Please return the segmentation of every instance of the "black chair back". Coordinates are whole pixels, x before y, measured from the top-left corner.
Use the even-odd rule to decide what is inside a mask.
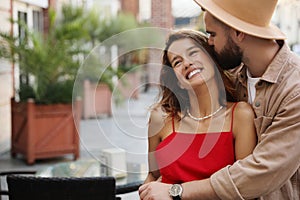
[[[12,175],[8,175],[7,179],[9,198],[11,200],[22,200],[26,199],[35,200],[116,200],[115,181],[115,177],[81,177],[83,178],[69,177],[65,178],[59,177],[40,177],[32,176]]]

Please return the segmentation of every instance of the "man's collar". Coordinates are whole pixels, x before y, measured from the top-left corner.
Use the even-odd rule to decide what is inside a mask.
[[[262,78],[261,79],[271,83],[276,83],[278,80],[282,70],[283,70],[289,54],[290,50],[288,46],[285,42],[281,40],[276,42],[282,47],[280,49],[274,58],[271,62],[262,76]]]
[[[284,67],[288,57],[290,50],[287,44],[282,40],[276,42],[281,46],[281,47],[274,58],[271,62],[262,76],[261,79],[262,80],[272,83],[276,83],[278,80],[280,74]],[[241,77],[246,77],[246,69],[247,69],[245,65],[241,64],[241,69],[240,73]]]

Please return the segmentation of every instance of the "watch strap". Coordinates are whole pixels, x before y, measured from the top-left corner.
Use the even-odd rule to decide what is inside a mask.
[[[181,197],[179,195],[177,196],[173,197],[175,196],[171,197],[174,199],[172,200],[181,200]]]

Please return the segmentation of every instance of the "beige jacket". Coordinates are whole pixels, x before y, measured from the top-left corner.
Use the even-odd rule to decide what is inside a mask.
[[[256,115],[255,122],[258,138],[258,144],[251,155],[242,160],[238,161],[231,166],[226,167],[212,175],[211,179],[211,183],[218,196],[222,199],[240,199],[259,198],[265,200],[300,200],[300,96],[300,58],[291,52],[285,43],[263,75],[261,79],[256,85],[256,97],[253,104],[253,108]],[[247,101],[247,97],[246,70],[245,66],[241,68],[237,76],[237,88],[240,100]]]

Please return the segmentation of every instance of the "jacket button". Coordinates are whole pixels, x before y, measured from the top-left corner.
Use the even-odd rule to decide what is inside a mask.
[[[255,102],[255,106],[258,107],[260,106],[260,102],[256,101],[258,102]]]

